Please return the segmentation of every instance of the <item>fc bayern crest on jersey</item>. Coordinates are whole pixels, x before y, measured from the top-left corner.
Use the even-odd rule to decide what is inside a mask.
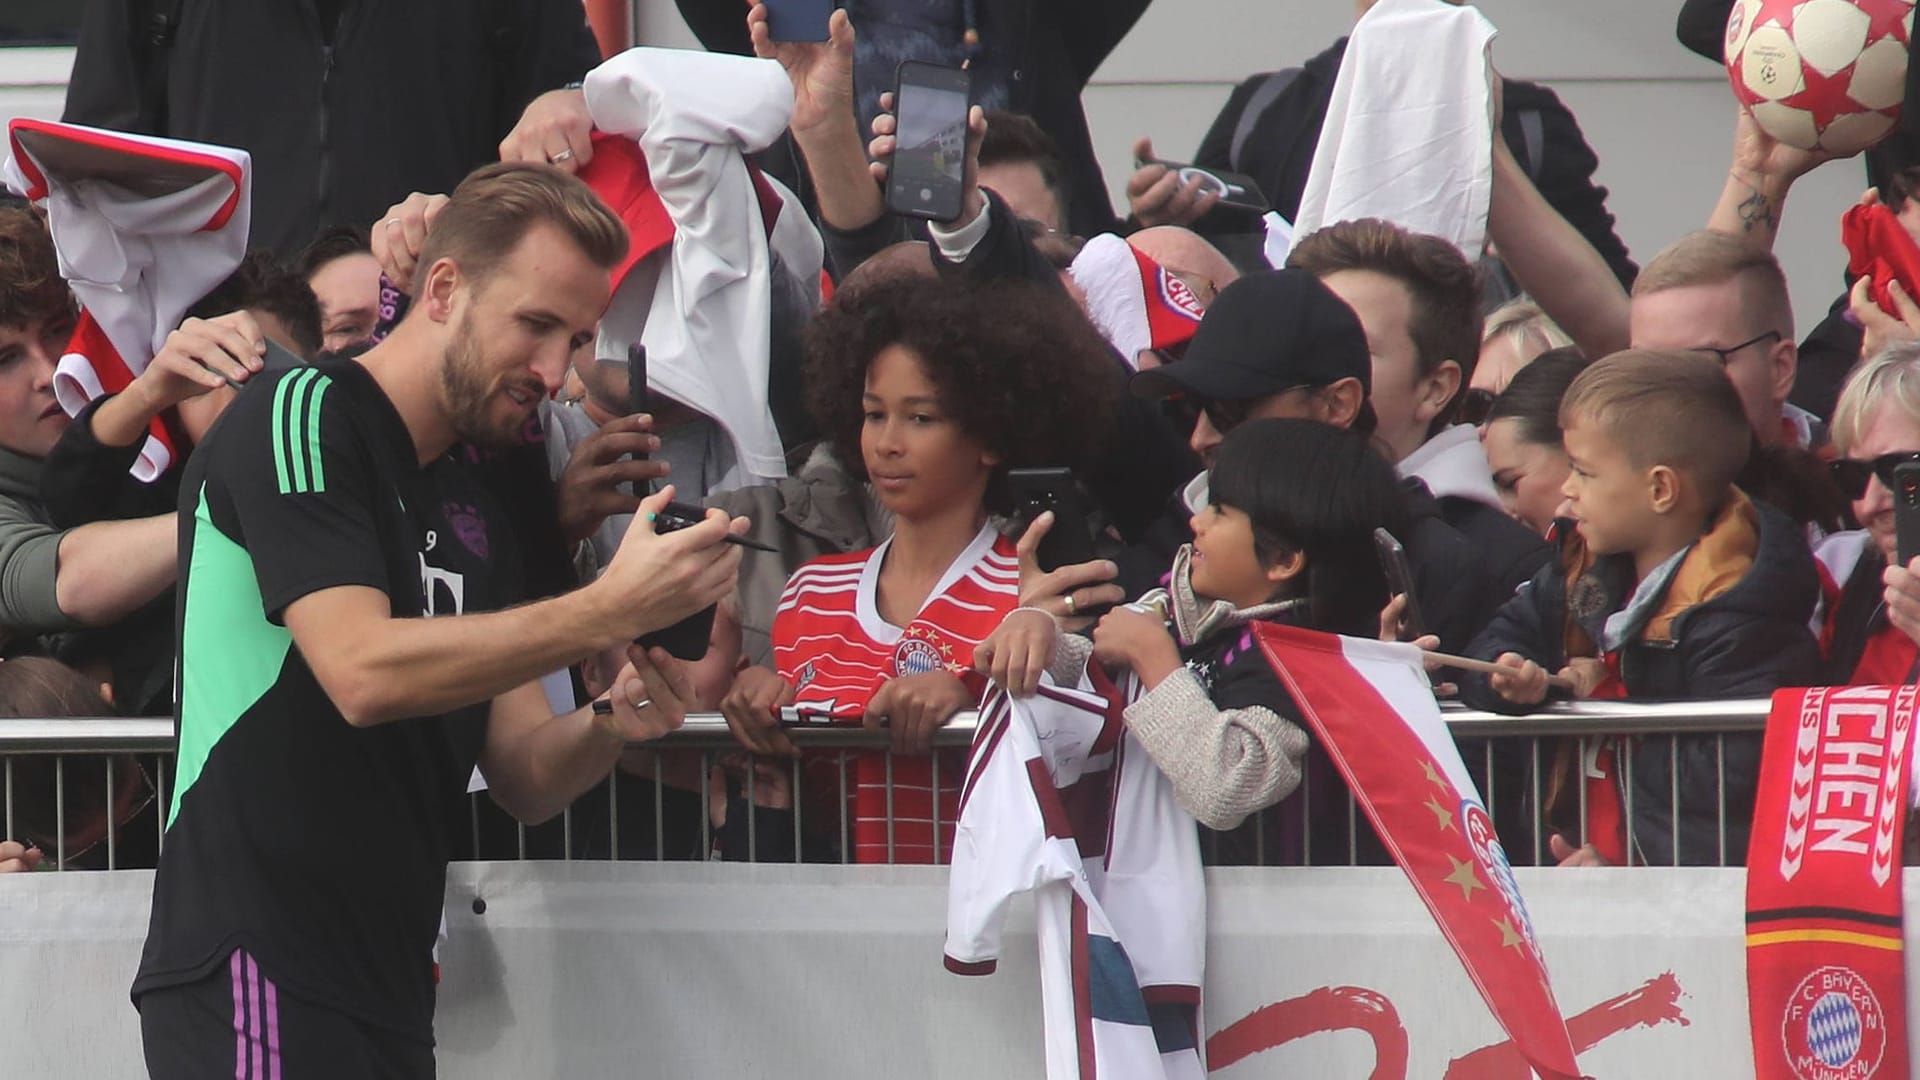
[[[1874,1075],[1884,1055],[1887,1037],[1884,1013],[1867,980],[1849,968],[1831,965],[1814,970],[1800,982],[1786,1002],[1782,1032],[1786,1058],[1799,1080],[1863,1080]]]
[[[894,651],[892,662],[895,676],[900,677],[955,670],[952,646],[945,642],[937,630],[923,626],[912,626],[906,630]]]
[[[1198,322],[1203,316],[1204,309],[1190,287],[1181,279],[1163,267],[1158,274],[1158,281],[1163,300],[1168,306]]]

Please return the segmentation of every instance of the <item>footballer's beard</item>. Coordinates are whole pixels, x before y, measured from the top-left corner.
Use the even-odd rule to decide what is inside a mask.
[[[441,369],[441,387],[444,406],[455,434],[462,441],[486,448],[505,449],[520,445],[523,440],[524,416],[504,424],[493,417],[493,401],[505,392],[488,373],[489,368],[468,316],[463,318],[444,354]],[[529,386],[522,390],[537,399],[546,392],[544,386]]]

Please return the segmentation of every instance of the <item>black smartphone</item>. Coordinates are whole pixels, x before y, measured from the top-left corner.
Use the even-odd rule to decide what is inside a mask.
[[[265,343],[265,351],[262,357],[262,370],[257,374],[264,374],[307,367],[307,362],[297,355],[268,337]]]
[[[647,365],[647,351],[644,345],[637,344],[629,345],[627,363],[627,396],[630,416],[652,412]],[[632,484],[630,494],[642,498],[651,493],[651,482],[644,491],[637,482]],[[648,455],[642,451],[633,455],[634,460],[645,460]]]
[[[835,6],[835,0],[764,0],[768,9],[768,27],[770,39],[777,42],[823,42],[830,39],[829,21]]]
[[[1217,205],[1256,215],[1262,215],[1272,208],[1269,201],[1252,177],[1222,170],[1209,169],[1187,164],[1156,159],[1136,159],[1136,165],[1141,167],[1151,164],[1160,164],[1178,176],[1182,185],[1198,177],[1203,191],[1211,191],[1220,197]]]
[[[635,643],[644,647],[663,647],[671,656],[684,661],[698,661],[707,654],[717,605],[710,606],[669,626],[643,635],[635,639]],[[680,503],[669,503],[654,520],[656,532],[667,533],[690,527],[704,518],[705,510]]]
[[[895,96],[896,148],[891,161],[886,190],[888,208],[899,215],[951,223],[960,216],[963,200],[963,184],[972,78],[966,70],[907,60],[898,66]]]
[[[1405,595],[1406,603],[1400,626],[1400,640],[1413,640],[1427,633],[1413,585],[1413,576],[1404,548],[1388,529],[1381,527],[1374,530],[1375,543],[1388,588],[1389,596]]]
[[[1036,554],[1040,569],[1047,573],[1062,566],[1087,562],[1096,558],[1091,527],[1079,489],[1070,470],[1058,467],[1009,469],[1008,483],[1016,517],[1023,529],[1043,512],[1052,511],[1056,519],[1041,543]]]
[[[1920,462],[1904,462],[1893,469],[1893,490],[1898,560],[1902,567],[1910,566],[1913,559],[1920,555]]]

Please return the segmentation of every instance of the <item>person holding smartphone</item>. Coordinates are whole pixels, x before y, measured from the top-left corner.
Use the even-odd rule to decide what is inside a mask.
[[[973,648],[1018,604],[1019,576],[1015,545],[997,529],[992,515],[1012,510],[1004,476],[1011,467],[1079,462],[1106,435],[1105,381],[1117,379],[1100,340],[1063,295],[1026,284],[957,282],[910,278],[844,291],[818,318],[809,339],[810,408],[842,461],[866,479],[894,522],[892,536],[873,548],[813,559],[791,575],[773,622],[773,668],[747,667],[720,704],[738,740],[757,753],[792,753],[778,729],[783,705],[814,717],[887,729],[894,754],[856,753],[847,771],[854,862],[944,862],[950,848],[966,754],[944,751],[937,766],[927,756],[935,730],[978,700],[984,683],[969,672]],[[838,755],[827,755],[810,790],[830,800],[805,812],[807,822],[840,821]]]
[[[417,261],[412,307],[390,335],[365,353],[274,373],[238,399],[189,461],[181,489],[179,754],[145,948],[133,988],[149,1072],[157,1080],[215,1075],[238,1060],[269,1061],[265,1071],[290,1076],[433,1076],[434,949],[452,844],[468,827],[467,785],[477,765],[494,800],[520,820],[538,824],[605,779],[622,750],[678,727],[692,693],[684,669],[662,650],[633,650],[600,706],[553,716],[538,680],[545,674],[684,618],[731,591],[740,555],[724,538],[749,523],[719,514],[665,536],[650,527],[673,489],[649,497],[609,567],[592,585],[524,605],[509,560],[489,557],[512,534],[493,529],[501,511],[483,492],[450,500],[434,472],[458,443],[510,445],[564,376],[569,355],[591,340],[628,242],[623,224],[581,181],[547,165],[497,164],[475,171],[441,207]]]
[[[1862,362],[1846,382],[1835,409],[1831,431],[1837,458],[1829,465],[1836,484],[1852,499],[1851,510],[1863,528],[1829,535],[1816,548],[1825,587],[1823,643],[1826,652],[1823,683],[1833,685],[1901,685],[1920,678],[1920,572],[1920,565],[1902,565],[1897,552],[1920,539],[1911,514],[1904,522],[1898,509],[1896,468],[1920,459],[1920,341],[1895,345]]]
[[[1059,685],[1076,685],[1090,661],[1136,680],[1141,692],[1125,709],[1125,723],[1172,782],[1176,800],[1204,826],[1224,831],[1290,795],[1301,782],[1309,740],[1293,701],[1253,642],[1250,626],[1263,621],[1370,637],[1388,597],[1387,583],[1374,553],[1374,531],[1404,529],[1406,514],[1393,471],[1358,433],[1304,419],[1263,419],[1240,424],[1219,446],[1208,474],[1211,500],[1193,518],[1194,539],[1175,554],[1166,585],[1104,615],[1088,638],[1066,634],[1052,612],[1035,606],[1013,611],[975,652],[974,666],[1013,696],[1032,696],[1045,672]],[[1029,578],[1038,568],[1027,562],[1022,575]]]

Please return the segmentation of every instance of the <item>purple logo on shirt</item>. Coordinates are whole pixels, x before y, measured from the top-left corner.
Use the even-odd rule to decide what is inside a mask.
[[[490,553],[490,542],[488,529],[485,520],[475,506],[451,502],[443,505],[443,513],[453,532],[467,550],[482,561],[488,560]]]

